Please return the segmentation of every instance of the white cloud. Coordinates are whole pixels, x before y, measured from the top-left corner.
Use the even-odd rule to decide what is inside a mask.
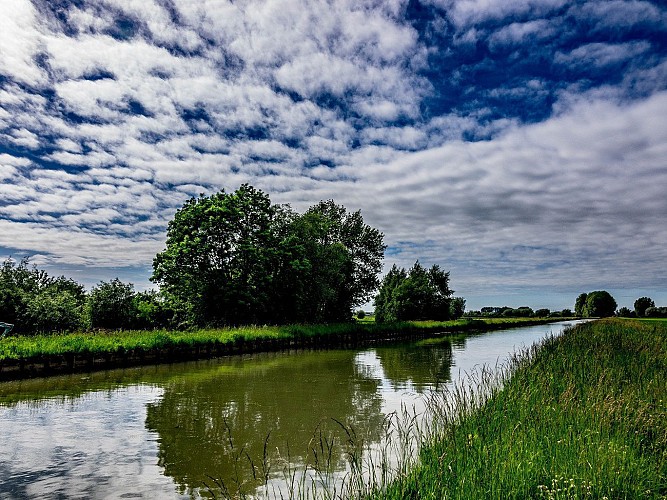
[[[45,82],[45,75],[39,65],[35,62],[34,58],[43,48],[42,36],[38,27],[35,9],[29,0],[4,0],[2,6],[3,14],[0,18],[0,73],[9,75],[16,80],[34,86],[39,86]]]
[[[602,67],[621,62],[631,59],[649,50],[651,47],[650,43],[645,41],[637,41],[617,44],[603,43],[592,43],[580,46],[567,53],[558,52],[555,56],[554,61],[559,64],[564,64],[570,66],[583,66],[581,67],[593,66]]]
[[[568,4],[567,0],[433,0],[429,2],[446,10],[448,16],[459,28],[492,19],[500,19],[530,13],[536,16],[542,15]]]

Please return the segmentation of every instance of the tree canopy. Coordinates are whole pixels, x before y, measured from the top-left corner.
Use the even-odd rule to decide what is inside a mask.
[[[331,200],[323,201],[299,215],[286,206],[272,204],[267,194],[246,184],[233,193],[220,192],[213,195],[190,199],[175,215],[168,227],[166,249],[154,258],[152,280],[158,283],[184,321],[194,324],[229,324],[345,321],[351,319],[353,308],[364,303],[379,284],[378,276],[384,254],[383,233],[365,224],[359,211],[351,213]]]
[[[423,319],[444,320],[463,315],[465,307],[465,300],[458,298],[451,299],[453,292],[449,287],[449,272],[444,272],[438,265],[434,265],[428,270],[417,261],[409,271],[394,265],[385,277],[375,300],[375,322],[386,322]]]
[[[575,315],[582,317],[606,317],[613,316],[617,307],[617,303],[610,293],[602,290],[603,291],[595,291],[588,293],[583,293],[578,296],[575,303]]]
[[[638,318],[639,317],[644,317],[645,313],[648,308],[655,307],[655,302],[651,298],[647,297],[641,297],[634,301],[634,310]]]

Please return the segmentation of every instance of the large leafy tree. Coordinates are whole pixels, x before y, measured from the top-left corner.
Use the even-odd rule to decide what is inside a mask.
[[[168,227],[166,249],[155,257],[153,279],[187,321],[197,324],[230,324],[332,321],[349,320],[354,307],[364,303],[377,286],[384,249],[382,233],[364,223],[359,212],[350,213],[332,201],[321,202],[300,216],[287,207],[272,204],[268,195],[248,185],[243,185],[236,191],[192,198],[178,211]]]
[[[300,237],[303,252],[301,261],[306,268],[300,277],[305,280],[304,288],[308,291],[307,304],[302,301],[301,307],[309,312],[310,319],[314,321],[345,321],[350,319],[352,309],[366,302],[379,285],[378,275],[381,270],[385,247],[383,240],[383,234],[365,223],[360,212],[348,212],[344,206],[335,204],[333,200],[319,202],[294,221],[293,229]]]
[[[608,317],[614,315],[617,305],[615,299],[606,291],[593,291],[588,294],[586,299],[585,316],[592,317]]]
[[[168,227],[166,249],[154,258],[152,280],[160,285],[163,291],[171,297],[180,308],[186,320],[196,323],[223,323],[230,324],[263,322],[266,318],[267,294],[275,277],[275,261],[277,257],[276,226],[280,226],[282,212],[271,203],[267,195],[248,185],[242,185],[236,192],[228,194],[223,191],[213,195],[190,199],[175,215]]]

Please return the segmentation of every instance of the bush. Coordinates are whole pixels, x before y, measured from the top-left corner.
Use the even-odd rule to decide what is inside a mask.
[[[631,317],[635,317],[635,312],[626,307],[622,307],[617,311],[616,315],[620,317],[631,318]]]
[[[364,311],[360,309],[360,310],[357,311],[356,314],[357,319],[361,320],[365,318],[366,316],[366,315],[365,311]]]
[[[133,284],[124,284],[117,278],[109,282],[102,282],[91,290],[86,306],[88,319],[91,328],[121,329],[133,327],[137,317],[137,305],[135,301],[135,293]]]
[[[645,317],[649,317],[658,318],[667,317],[667,307],[650,307],[645,310]]]

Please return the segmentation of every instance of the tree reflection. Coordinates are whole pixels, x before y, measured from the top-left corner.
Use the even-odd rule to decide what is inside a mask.
[[[451,378],[451,368],[453,357],[452,344],[447,341],[434,343],[424,342],[396,347],[381,347],[376,349],[376,355],[380,360],[385,377],[396,387],[403,387],[410,383],[416,391],[421,392],[433,386],[435,382],[440,383],[448,382]]]
[[[146,427],[159,434],[159,462],[167,475],[173,477],[182,492],[192,492],[205,483],[212,485],[211,477],[218,480],[232,491],[250,492],[263,483],[263,458],[267,435],[271,475],[276,476],[282,473],[275,449],[293,464],[303,464],[311,460],[308,450],[320,445],[314,435],[323,430],[325,436],[336,431],[342,440],[344,431],[333,419],[353,428],[357,435],[366,439],[376,440],[382,425],[381,398],[378,389],[380,381],[365,377],[354,365],[355,351],[321,351],[296,355],[276,354],[225,362],[209,371],[186,374],[166,387],[163,399],[148,406]],[[340,450],[332,458],[335,466],[341,469],[344,465]]]

